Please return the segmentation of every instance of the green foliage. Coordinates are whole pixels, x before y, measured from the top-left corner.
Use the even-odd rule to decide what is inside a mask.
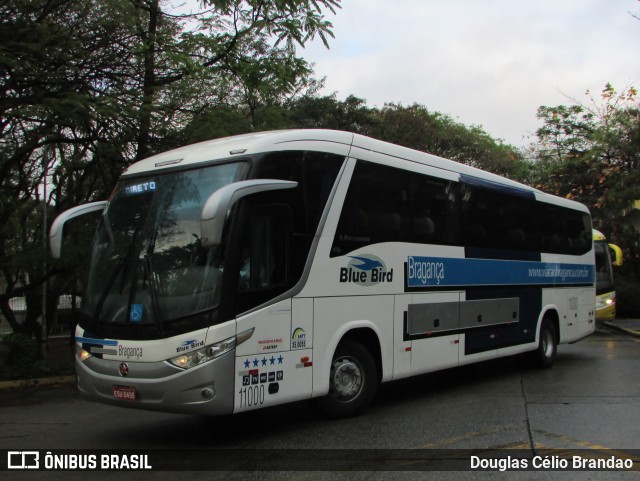
[[[617,317],[640,318],[640,285],[636,274],[627,269],[620,270],[616,269],[614,273],[615,277],[616,293],[616,297]]]
[[[297,128],[322,128],[348,131],[365,135],[451,159],[514,179],[523,180],[528,176],[529,166],[518,149],[495,140],[480,127],[461,124],[447,116],[437,112],[431,112],[424,106],[416,104],[407,107],[394,104],[386,104],[382,109],[369,107],[364,100],[351,95],[341,102],[333,95],[321,97],[306,96],[293,100],[281,108],[281,114],[277,117],[278,127]]]
[[[341,102],[335,95],[323,96],[306,95],[285,102],[258,103],[250,117],[237,108],[215,107],[203,111],[189,123],[183,132],[183,143],[188,143],[254,131],[284,128],[317,128],[350,131],[437,155],[518,180],[525,180],[529,172],[529,165],[517,149],[495,140],[481,128],[477,126],[468,127],[438,112],[431,112],[425,107],[417,104],[407,107],[388,103],[383,109],[368,107],[363,99],[351,95]]]
[[[388,104],[377,112],[377,130],[374,135],[384,140],[458,161],[462,163],[517,180],[523,180],[527,174],[528,166],[520,152],[513,147],[495,140],[479,126],[469,127],[454,120],[449,116],[436,112],[430,112],[426,107],[415,104],[409,107],[393,104]]]
[[[21,286],[39,288],[46,252],[42,245],[42,206],[46,202],[49,224],[58,213],[74,205],[107,197],[124,168],[140,158],[184,144],[248,132],[284,128],[324,128],[352,131],[441,156],[534,185],[546,191],[586,203],[592,210],[596,225],[614,241],[623,245],[632,265],[640,255],[640,243],[622,219],[622,212],[634,199],[640,199],[640,111],[635,88],[618,92],[608,84],[596,99],[566,106],[540,107],[537,114],[542,123],[530,163],[515,147],[494,139],[479,126],[467,126],[422,105],[388,104],[381,108],[368,107],[365,100],[355,97],[317,96],[323,81],[314,78],[313,67],[295,51],[315,37],[328,45],[333,29],[324,12],[335,13],[340,7],[340,0],[203,0],[199,9],[183,16],[169,13],[170,3],[163,0],[16,0],[0,4],[0,157],[0,268],[6,293],[0,293],[0,309],[8,309],[7,299]],[[75,284],[93,226],[86,219],[67,228],[64,247],[80,255],[49,263],[49,272],[59,273],[48,287],[51,299]],[[30,335],[38,332],[36,321],[42,307],[29,288],[28,322],[23,331]],[[42,185],[47,177],[47,199],[43,199]]]
[[[40,347],[36,341],[30,337],[23,334],[13,333],[2,337],[0,344],[4,357],[5,368],[9,370],[6,377],[17,378],[32,377],[39,374],[46,374],[46,368],[42,362],[42,355]]]
[[[0,337],[0,379],[17,379],[36,378],[54,375],[71,375],[74,370],[74,359],[68,339],[58,339],[50,341],[47,347],[47,355],[43,357],[42,345],[30,336],[23,334],[13,333]]]
[[[211,108],[203,111],[198,115],[192,119],[181,133],[182,140],[180,144],[189,144],[214,138],[218,138],[245,133],[252,131],[252,126],[250,120],[241,112],[228,107],[222,106],[215,108]]]
[[[365,135],[374,136],[377,130],[376,126],[378,121],[375,115],[375,110],[366,106],[365,100],[350,95],[343,101],[338,101],[335,95],[320,97],[306,95],[287,106],[287,127],[296,128],[318,128],[348,131]]]
[[[276,121],[281,113],[273,109],[302,94],[316,90],[320,83],[312,78],[312,66],[296,55],[296,48],[317,36],[326,44],[333,31],[323,12],[339,9],[339,0],[210,0],[199,3],[200,9],[183,16],[171,14],[169,2],[158,0],[17,0],[0,4],[0,118],[0,250],[0,270],[6,292],[0,295],[0,305],[19,289],[39,287],[42,276],[42,260],[47,256],[42,244],[42,203],[49,204],[49,224],[57,213],[77,204],[107,197],[123,169],[139,158],[192,141],[261,128]],[[50,262],[49,272],[64,272],[49,285],[52,298],[72,282],[82,259],[73,264]],[[28,296],[28,325],[20,328],[37,335],[36,320],[42,307],[36,303],[37,296]],[[72,231],[70,245],[79,245],[86,234]],[[48,179],[47,199],[42,199],[44,179]]]
[[[608,83],[596,98],[587,92],[588,101],[567,106],[541,107],[537,113],[544,125],[537,131],[538,143],[534,151],[534,184],[541,189],[585,204],[591,209],[595,227],[604,232],[610,241],[620,245],[625,252],[625,259],[638,281],[640,248],[638,237],[624,217],[625,213],[634,200],[640,199],[640,106],[637,89],[630,87],[620,92]],[[631,303],[633,294],[627,297]],[[632,293],[633,288],[624,290]]]

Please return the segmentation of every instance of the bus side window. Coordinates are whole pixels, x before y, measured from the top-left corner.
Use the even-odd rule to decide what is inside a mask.
[[[238,284],[237,288],[238,298],[237,313],[243,312],[265,302],[290,288],[294,281],[291,274],[291,260],[292,217],[290,209],[283,205],[267,205],[252,210],[246,218],[241,247],[239,251]]]
[[[344,255],[361,247],[373,244],[387,242],[401,242],[443,244],[449,241],[448,237],[455,236],[457,229],[449,224],[457,218],[451,214],[451,205],[456,205],[456,195],[450,181],[369,162],[358,160],[342,210],[331,251],[331,256]]]
[[[256,163],[253,174],[257,178],[267,178],[287,180],[298,182],[298,186],[294,189],[290,189],[271,193],[267,201],[281,203],[286,205],[290,208],[293,218],[292,222],[293,236],[291,251],[292,255],[292,275],[296,281],[301,277],[309,256],[310,250],[329,197],[341,167],[344,162],[344,157],[327,153],[307,151],[286,151],[267,154]]]

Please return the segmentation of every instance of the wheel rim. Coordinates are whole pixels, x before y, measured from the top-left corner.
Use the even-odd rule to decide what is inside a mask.
[[[364,376],[361,368],[353,359],[347,358],[340,358],[335,361],[332,367],[331,386],[331,390],[337,399],[343,402],[348,402],[356,398],[361,391],[364,381]]]
[[[542,349],[543,355],[547,358],[552,357],[554,348],[552,336],[551,332],[546,328],[543,333],[542,342]]]

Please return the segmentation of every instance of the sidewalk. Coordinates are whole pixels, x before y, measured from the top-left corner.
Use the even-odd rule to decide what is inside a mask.
[[[609,321],[604,321],[603,324],[614,329],[622,332],[632,336],[640,338],[640,319],[616,319]]]

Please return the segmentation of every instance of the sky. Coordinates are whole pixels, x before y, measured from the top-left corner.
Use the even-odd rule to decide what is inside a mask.
[[[640,87],[640,19],[640,1],[633,0],[342,0],[342,8],[327,16],[334,26],[329,50],[318,40],[308,44],[298,54],[313,64],[316,77],[325,77],[325,87],[321,94],[336,94],[340,101],[350,95],[364,99],[369,107],[383,107],[385,103],[421,104],[431,111],[441,112],[466,125],[478,125],[495,138],[521,148],[534,141],[535,130],[543,124],[535,117],[539,106],[570,105],[575,100],[588,104],[587,90],[596,96],[609,81],[619,91],[631,86]]]

